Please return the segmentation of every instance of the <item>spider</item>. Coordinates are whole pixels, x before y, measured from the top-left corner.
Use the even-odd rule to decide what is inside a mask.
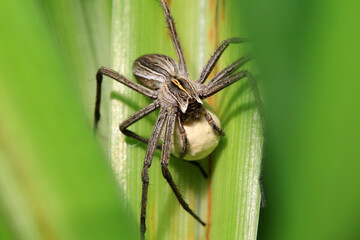
[[[223,130],[218,126],[209,112],[203,105],[202,99],[208,98],[228,86],[246,77],[250,82],[257,102],[259,102],[259,96],[249,71],[243,70],[235,73],[240,67],[250,60],[250,56],[246,55],[235,61],[213,77],[206,85],[204,83],[224,51],[231,44],[241,43],[247,40],[243,38],[231,38],[222,42],[211,56],[197,80],[190,80],[182,48],[176,31],[175,24],[166,0],[160,0],[164,12],[169,33],[177,56],[178,62],[168,56],[159,54],[150,54],[139,57],[133,64],[133,72],[135,76],[143,85],[135,83],[119,73],[106,67],[101,67],[96,74],[97,85],[96,90],[96,100],[94,118],[94,127],[96,131],[100,116],[101,85],[104,75],[109,77],[142,94],[154,100],[153,102],[129,117],[119,125],[120,131],[127,136],[148,144],[141,175],[142,181],[142,191],[140,225],[141,236],[144,238],[146,227],[145,223],[149,177],[148,170],[151,165],[155,150],[161,149],[161,165],[162,173],[182,207],[202,225],[206,224],[188,205],[180,194],[168,168],[171,151],[171,140],[176,126],[181,134],[182,146],[179,156],[183,158],[188,150],[189,141],[184,126],[188,121],[204,117],[213,130],[213,134],[224,135]],[[127,129],[128,127],[160,107],[160,111],[150,138],[147,139]],[[162,145],[157,144],[163,131]]]

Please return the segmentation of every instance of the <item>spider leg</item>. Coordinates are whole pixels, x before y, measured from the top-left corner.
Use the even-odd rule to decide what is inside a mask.
[[[172,177],[168,168],[169,161],[170,157],[170,148],[171,140],[173,135],[176,115],[176,109],[172,109],[170,110],[169,111],[169,115],[167,120],[166,125],[165,133],[162,146],[161,161],[162,172],[165,179],[166,179],[175,195],[181,205],[184,209],[204,226],[207,224],[201,220],[190,208],[180,193]]]
[[[172,16],[166,0],[160,0],[161,4],[162,5],[169,31],[170,36],[176,53],[179,62],[180,70],[182,74],[188,77],[189,76],[187,70],[187,68],[184,55],[179,39],[175,26],[174,20]]]
[[[211,86],[215,84],[220,80],[232,74],[233,73],[246,63],[251,60],[251,57],[249,55],[245,55],[234,62],[225,68],[220,72],[213,77],[206,86],[208,87],[206,88],[211,88]]]
[[[138,92],[144,95],[153,99],[157,99],[157,91],[152,90],[141,85],[133,82],[117,72],[111,69],[105,67],[101,67],[97,72],[96,77],[97,82],[96,93],[96,99],[94,115],[94,131],[98,130],[97,129],[98,123],[100,119],[100,113],[101,91],[101,87],[103,78],[103,74],[117,81]]]
[[[130,126],[139,120],[146,116],[152,112],[160,106],[158,101],[154,101],[154,102],[142,109],[138,111],[132,115],[122,122],[119,126],[120,131],[125,135],[129,137],[131,137],[144,143],[148,144],[149,140],[146,138],[142,137],[135,133],[127,129]],[[161,149],[161,145],[157,145],[157,149]]]
[[[219,80],[216,84],[214,84],[210,87],[206,87],[200,91],[200,98],[203,99],[209,97],[226,87],[249,75],[249,73],[247,70],[243,70],[239,72],[229,76],[225,77],[224,78]]]
[[[186,155],[187,149],[188,141],[185,129],[182,123],[179,114],[177,117],[178,124],[178,128],[181,135],[182,143],[182,151],[179,156],[180,159],[184,159],[182,158]]]
[[[228,86],[246,77],[248,78],[249,84],[254,95],[254,97],[260,113],[260,119],[263,130],[264,133],[265,131],[264,111],[263,111],[261,98],[258,90],[256,82],[253,78],[252,74],[247,70],[243,70],[239,72],[232,75],[223,77],[224,78],[219,79],[213,84],[209,86],[208,84],[200,93],[200,98],[204,99],[205,98],[209,97]]]
[[[147,151],[145,156],[144,163],[141,176],[142,178],[142,190],[141,209],[140,224],[140,228],[142,239],[144,239],[144,235],[146,230],[146,225],[145,223],[146,217],[147,195],[148,191],[149,179],[148,169],[151,165],[154,154],[164,125],[164,123],[167,117],[167,112],[162,110],[161,110],[158,117],[156,122],[148,144]]]
[[[215,132],[221,136],[224,136],[225,134],[225,132],[219,127],[218,127],[209,113],[205,108],[202,108],[205,118],[209,124],[213,129]]]
[[[244,38],[229,38],[231,39],[224,40],[218,47],[210,58],[205,66],[202,71],[200,75],[199,79],[196,80],[196,82],[202,84],[207,78],[215,66],[222,54],[229,45],[229,44],[234,43],[242,43],[248,41]]]

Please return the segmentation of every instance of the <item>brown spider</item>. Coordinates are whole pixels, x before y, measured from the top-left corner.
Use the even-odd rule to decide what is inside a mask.
[[[187,151],[188,141],[187,135],[183,124],[192,119],[199,119],[203,115],[216,134],[223,135],[223,131],[214,121],[212,117],[209,113],[203,106],[202,100],[211,96],[226,87],[245,77],[249,79],[257,102],[259,103],[260,99],[249,71],[245,70],[233,73],[251,59],[248,55],[244,56],[235,61],[213,77],[206,85],[203,84],[210,74],[218,60],[227,47],[232,43],[241,43],[246,40],[242,38],[231,38],[223,41],[213,54],[203,69],[198,79],[194,81],[190,80],[183,52],[175,27],[174,21],[167,4],[165,0],[160,0],[165,16],[170,35],[178,60],[178,62],[168,56],[157,54],[144,55],[135,60],[133,67],[133,72],[135,76],[143,85],[138,84],[133,82],[124,76],[113,70],[102,66],[98,71],[96,75],[97,82],[94,126],[96,130],[100,117],[101,86],[103,77],[105,75],[150,98],[154,100],[151,104],[145,107],[134,114],[121,123],[119,127],[121,132],[127,136],[131,137],[148,144],[147,150],[142,171],[142,192],[140,225],[141,235],[143,239],[146,229],[145,223],[146,215],[147,196],[149,180],[148,170],[151,165],[155,150],[161,148],[161,164],[163,176],[167,181],[182,207],[204,226],[206,225],[189,207],[179,192],[176,185],[173,180],[168,168],[169,161],[170,157],[171,141],[174,131],[176,122],[180,132],[182,141],[182,149],[180,153],[180,158],[184,157]],[[160,111],[151,135],[149,139],[144,138],[126,128],[149,114],[160,107]],[[157,145],[163,129],[165,130],[163,138],[162,145]]]

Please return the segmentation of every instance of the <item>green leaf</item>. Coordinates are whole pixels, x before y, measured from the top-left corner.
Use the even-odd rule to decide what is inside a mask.
[[[181,207],[161,173],[159,151],[155,154],[150,171],[150,182],[147,213],[147,238],[152,239],[256,239],[260,204],[259,179],[262,151],[262,135],[259,112],[247,80],[244,79],[211,98],[209,102],[215,109],[222,122],[222,126],[227,135],[221,140],[219,146],[212,155],[200,162],[210,174],[209,179],[205,179],[198,170],[188,163],[174,157],[170,158],[170,170],[185,199],[198,215],[207,222],[207,228],[203,227],[187,213]],[[209,57],[222,40],[236,36],[247,36],[242,27],[239,12],[241,5],[235,1],[187,1],[171,1],[170,6],[184,51],[191,79],[196,79]],[[135,81],[132,72],[132,64],[136,58],[144,54],[155,53],[164,54],[176,58],[166,27],[165,19],[160,5],[155,1],[139,1],[115,0],[113,7],[112,30],[112,68]],[[111,98],[111,144],[112,164],[119,182],[125,194],[128,212],[136,216],[139,223],[140,215],[141,187],[141,172],[147,145],[125,137],[118,131],[118,125],[132,114],[149,104],[150,100],[118,83],[113,80]],[[250,50],[247,46],[231,45],[214,71],[220,70]],[[154,113],[129,128],[143,136],[149,137],[157,114]]]
[[[259,239],[291,239],[295,240],[310,239],[359,239],[360,199],[359,177],[360,161],[360,114],[359,101],[360,77],[359,58],[360,54],[359,1],[313,1],[262,0],[258,1],[244,1],[244,10],[253,41],[254,53],[258,62],[266,99],[265,110],[268,126],[267,151],[264,172],[265,189],[268,193],[268,204],[262,213]]]
[[[82,84],[94,77],[77,79],[79,72],[85,72],[86,58],[94,53],[86,47],[89,42],[90,36],[74,27],[87,19],[80,14],[86,11],[103,14],[107,11],[92,11],[81,6],[79,1],[62,1],[58,3],[44,3],[40,1],[14,1],[5,1],[0,9],[0,30],[3,34],[0,40],[1,49],[0,60],[0,112],[0,239],[115,239],[121,236],[127,239],[135,239],[139,233],[131,231],[134,219],[123,211],[125,204],[106,158],[94,138],[91,127],[85,114],[83,96],[78,86],[87,87]],[[83,38],[84,42],[74,41],[75,36]],[[82,57],[73,56],[76,49]],[[89,74],[94,75],[94,69],[90,69]]]

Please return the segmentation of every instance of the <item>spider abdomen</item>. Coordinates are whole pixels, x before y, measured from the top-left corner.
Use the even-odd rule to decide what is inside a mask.
[[[177,75],[179,67],[177,62],[172,58],[165,55],[157,54],[147,54],[149,55],[144,55],[135,60],[133,64],[133,73],[138,80],[143,84],[148,87],[152,89],[159,89],[163,83],[165,83],[167,79],[169,79],[173,76]]]

